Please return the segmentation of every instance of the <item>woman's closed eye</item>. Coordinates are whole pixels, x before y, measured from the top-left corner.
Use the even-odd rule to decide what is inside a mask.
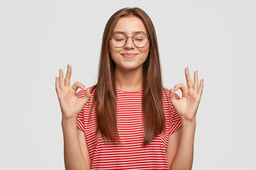
[[[125,41],[125,38],[114,38],[114,40],[120,42],[121,41]]]

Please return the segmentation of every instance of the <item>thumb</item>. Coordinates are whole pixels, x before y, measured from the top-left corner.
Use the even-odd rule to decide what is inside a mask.
[[[170,101],[171,100],[175,100],[176,99],[175,95],[177,94],[175,94],[173,89],[170,89],[169,94]]]
[[[170,101],[173,102],[178,101],[176,100],[180,99],[179,95],[175,93],[176,92],[172,89],[170,89],[169,96]]]
[[[91,95],[91,88],[86,88],[85,91],[85,96],[90,97]]]
[[[91,96],[91,92],[89,88],[88,88],[86,89],[85,90],[85,95],[80,99],[84,102],[82,103],[87,103],[87,102]]]

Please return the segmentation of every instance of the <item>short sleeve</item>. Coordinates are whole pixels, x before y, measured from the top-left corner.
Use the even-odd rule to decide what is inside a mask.
[[[172,105],[171,103],[170,112],[171,113],[170,120],[170,124],[168,132],[169,136],[170,135],[177,131],[178,130],[182,127],[182,121],[180,116]]]
[[[168,110],[167,123],[167,131],[168,135],[170,135],[177,131],[178,130],[182,127],[182,121],[180,116],[177,112],[175,108],[169,99],[169,90],[165,88],[164,89],[164,101],[167,101],[163,103],[169,105],[167,106]],[[180,98],[179,97],[176,93],[176,98]]]
[[[77,117],[76,124],[78,128],[84,132],[85,132],[85,125],[84,121],[85,123],[84,118],[84,107],[80,112]],[[85,92],[86,91],[82,90],[78,92],[77,95],[80,99],[81,98],[85,96]]]

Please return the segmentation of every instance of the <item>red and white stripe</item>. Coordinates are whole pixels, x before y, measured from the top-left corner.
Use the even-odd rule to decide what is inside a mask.
[[[116,90],[117,96],[117,109],[116,113],[117,117],[117,126],[120,139],[120,143],[116,144],[105,142],[103,138],[99,135],[96,135],[97,123],[96,125],[95,105],[92,111],[91,116],[89,121],[89,116],[92,104],[94,93],[78,116],[77,119],[77,127],[81,129],[85,133],[85,137],[91,161],[91,168],[94,169],[168,169],[167,154],[167,150],[168,136],[178,130],[182,125],[181,119],[180,117],[167,97],[169,92],[168,89],[163,88],[163,100],[165,119],[165,131],[152,140],[149,145],[143,147],[144,133],[142,105],[142,90],[131,92],[118,89]],[[84,91],[80,91],[78,95],[81,97],[84,95]]]

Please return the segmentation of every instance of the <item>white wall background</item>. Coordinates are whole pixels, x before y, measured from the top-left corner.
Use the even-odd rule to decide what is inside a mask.
[[[205,86],[202,101],[198,112],[194,163],[193,170],[256,170],[255,158],[256,150],[255,126],[256,116],[255,106],[256,102],[255,77],[256,70],[254,66],[256,54],[256,10],[255,12],[256,2],[247,0],[241,1],[235,0],[191,1],[117,0],[99,1],[101,0],[88,1],[46,0],[42,1],[26,0],[22,1],[14,0],[0,1],[0,77],[1,81],[0,96],[0,169],[7,170],[21,169],[28,170],[64,170],[63,157],[63,143],[61,125],[61,115],[54,87],[54,81],[60,67],[65,69],[67,63],[73,66],[73,81],[78,80],[91,87],[96,81],[102,33],[107,19],[118,9],[127,6],[131,7],[138,6],[145,10],[151,17],[157,30],[164,83],[166,87],[171,88],[177,83],[185,81],[184,74],[184,67],[189,66],[191,70],[199,70],[200,77],[205,79]]]

